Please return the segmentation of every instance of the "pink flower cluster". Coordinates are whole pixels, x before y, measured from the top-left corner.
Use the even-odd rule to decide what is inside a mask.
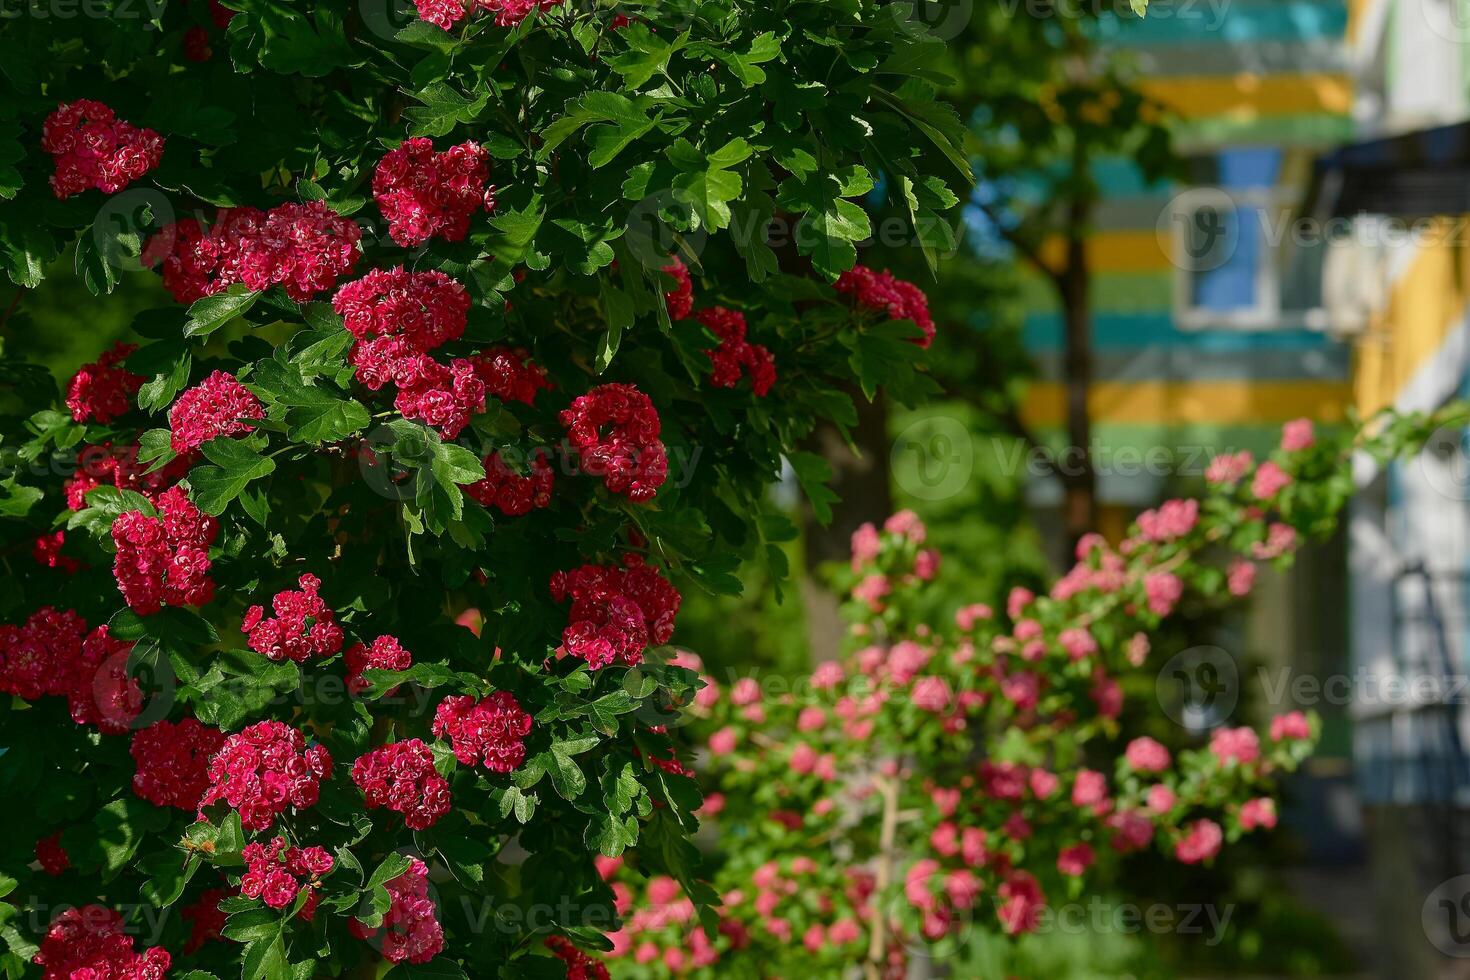
[[[249,433],[255,429],[250,421],[264,418],[264,409],[259,399],[232,375],[224,371],[216,370],[198,384],[181,393],[169,410],[170,444],[175,453],[185,454],[218,437],[232,437]]]
[[[483,462],[486,476],[482,479],[463,488],[466,494],[487,508],[493,506],[508,516],[522,516],[537,508],[544,508],[550,505],[554,480],[554,471],[545,453],[537,453],[531,459],[528,475],[522,475],[512,470],[497,452],[486,456]]]
[[[252,842],[244,848],[242,855],[247,868],[242,877],[240,889],[244,897],[261,900],[270,908],[278,909],[285,908],[295,902],[303,887],[309,892],[299,914],[304,921],[312,921],[320,898],[320,880],[332,871],[336,860],[320,846],[301,848],[288,845],[284,838],[278,837],[267,844]]]
[[[601,478],[609,492],[626,495],[635,502],[651,500],[668,476],[668,461],[664,444],[660,440],[660,420],[651,400],[632,384],[610,383],[595,387],[575,400],[560,416],[572,446],[578,453],[582,471]]]
[[[411,858],[410,867],[400,875],[388,881],[385,886],[392,901],[380,927],[376,929],[365,926],[357,919],[349,920],[349,930],[359,939],[381,938],[383,956],[391,962],[426,963],[444,949],[444,936],[435,905],[428,893],[427,866],[418,858]]]
[[[56,197],[61,200],[93,188],[110,194],[117,192],[145,175],[160,163],[164,147],[164,139],[153,130],[134,126],[117,118],[113,110],[101,102],[84,99],[59,105],[44,121],[41,147],[53,157],[56,169],[49,182]]]
[[[347,675],[347,686],[350,693],[359,694],[370,686],[363,676],[365,669],[378,669],[400,671],[408,670],[413,662],[410,652],[403,647],[398,639],[390,635],[378,636],[369,646],[359,642],[348,649],[344,657]]]
[[[515,771],[524,761],[526,753],[524,741],[531,731],[532,719],[510,692],[498,691],[479,701],[469,696],[450,696],[438,706],[431,730],[435,736],[449,739],[455,757],[462,765],[471,766],[480,763],[493,772],[503,774]]]
[[[158,495],[155,504],[159,516],[151,516],[138,511],[127,511],[116,517],[110,533],[117,550],[114,561],[114,575],[120,591],[130,608],[141,614],[155,613],[164,606],[202,605],[213,599],[214,585],[208,574],[211,566],[208,550],[218,533],[217,521],[197,509],[181,488],[173,487]]]
[[[414,247],[436,237],[455,243],[465,238],[474,212],[494,210],[494,187],[489,185],[489,153],[477,143],[467,142],[437,153],[430,138],[415,136],[384,155],[376,167],[372,183],[374,196],[389,225],[389,235],[399,247]],[[451,0],[442,7],[464,9],[458,0]]]
[[[388,270],[378,269],[370,271],[362,278],[342,286],[333,297],[332,306],[343,319],[346,328],[359,342],[387,336],[400,337],[412,351],[425,353],[462,336],[470,303],[469,292],[459,283],[440,271],[407,272],[401,265]]]
[[[414,0],[417,11],[421,19],[447,30],[471,12],[478,11],[494,16],[496,24],[503,27],[517,26],[534,10],[549,10],[561,5],[566,0],[473,0],[468,4],[462,0]]]
[[[1145,539],[1157,543],[1164,543],[1181,538],[1188,534],[1197,526],[1199,517],[1199,502],[1194,499],[1175,499],[1164,502],[1159,508],[1141,513],[1137,519],[1139,529]]]
[[[744,314],[719,306],[699,311],[697,320],[721,339],[720,345],[705,352],[712,362],[711,384],[717,387],[734,388],[744,372],[750,375],[752,391],[758,398],[768,394],[776,379],[775,359],[766,347],[746,341],[747,326]]]
[[[573,600],[568,623],[562,635],[566,652],[587,661],[594,670],[616,662],[633,667],[642,662],[645,649],[669,642],[681,601],[680,593],[652,567],[643,563],[639,556],[627,555],[622,567],[587,564],[569,572],[556,572],[551,581],[551,593],[557,601]]]
[[[117,911],[98,905],[66,908],[53,919],[32,962],[43,967],[43,980],[164,980],[172,958],[166,950],[153,946],[139,953],[121,915]]]
[[[314,805],[318,797],[320,781],[330,775],[332,760],[326,748],[320,745],[307,746],[302,733],[280,722],[261,721],[228,738],[210,762],[208,772],[210,784],[199,804],[200,810],[220,800],[240,813],[242,824],[246,829],[260,831],[269,829],[279,815],[289,808],[303,809]]]
[[[0,691],[31,702],[45,696],[66,697],[70,716],[78,724],[96,727],[105,734],[124,734],[142,709],[143,696],[137,681],[128,674],[128,660],[132,644],[114,639],[105,623],[88,632],[86,621],[74,611],[63,611],[47,606],[35,611],[22,626],[0,626]]]
[[[1211,819],[1201,818],[1190,825],[1183,836],[1176,842],[1175,853],[1177,860],[1185,864],[1195,864],[1207,862],[1218,854],[1223,844],[1223,832],[1219,825]]]
[[[326,657],[337,653],[342,648],[343,634],[333,611],[319,595],[320,579],[310,574],[302,574],[298,580],[299,590],[282,590],[273,597],[271,606],[276,616],[266,619],[264,607],[255,604],[247,610],[240,630],[248,635],[247,643],[250,649],[276,661],[289,660],[300,664],[312,656]]]
[[[428,745],[416,738],[374,748],[356,760],[351,771],[351,779],[362,790],[368,810],[386,808],[403,815],[408,829],[426,830],[450,810],[451,802],[449,783],[435,770],[433,754]]]
[[[225,742],[225,734],[192,718],[185,718],[177,723],[161,720],[135,733],[130,744],[130,754],[135,764],[135,774],[132,781],[134,792],[141,798],[160,807],[170,807],[193,812],[209,786],[209,761]]]
[[[923,332],[923,337],[914,341],[924,349],[930,346],[936,333],[936,327],[929,311],[927,296],[915,284],[895,278],[888,270],[878,272],[865,266],[857,265],[839,277],[834,287],[838,293],[851,296],[859,305],[884,313],[892,320],[912,320]]]
[[[354,221],[336,214],[320,201],[283,204],[265,212],[251,207],[221,209],[208,229],[193,219],[184,219],[157,232],[144,247],[143,261],[150,266],[161,263],[164,285],[179,303],[190,303],[239,283],[258,291],[280,284],[290,298],[300,303],[334,287],[339,278],[349,272],[361,254],[361,230]]]
[[[1160,772],[1168,768],[1171,761],[1169,752],[1162,744],[1149,737],[1141,737],[1130,741],[1125,752],[1125,759],[1130,767],[1139,773],[1153,773]]]
[[[119,342],[100,355],[96,361],[82,366],[68,383],[66,404],[76,422],[94,421],[105,424],[126,413],[131,407],[131,401],[147,378],[128,371],[121,365],[136,349],[135,345]]]

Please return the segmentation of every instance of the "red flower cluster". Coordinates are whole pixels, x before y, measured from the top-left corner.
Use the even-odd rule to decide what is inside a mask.
[[[258,398],[232,375],[224,371],[216,370],[198,384],[181,393],[168,412],[171,433],[170,444],[175,453],[187,453],[217,437],[249,434],[255,427],[247,420],[258,420],[264,417],[264,409]]]
[[[508,773],[519,767],[525,759],[524,739],[531,731],[532,719],[510,692],[499,691],[478,702],[468,696],[450,696],[438,706],[432,728],[434,736],[449,739],[456,759],[466,767],[482,762],[491,772]]]
[[[67,908],[54,918],[33,961],[44,968],[43,980],[163,980],[171,963],[168,951],[153,946],[140,953],[134,949],[134,940],[127,933],[122,915],[111,909],[94,904]]]
[[[413,663],[411,653],[403,648],[397,638],[390,635],[378,636],[370,645],[358,643],[348,649],[344,657],[347,671],[347,686],[349,693],[359,694],[370,686],[363,676],[363,672],[368,669],[379,669],[401,671],[409,669]]]
[[[192,218],[168,226],[150,238],[142,254],[145,265],[161,264],[164,284],[178,302],[189,303],[240,282],[257,291],[281,284],[291,299],[301,302],[334,286],[339,278],[351,270],[361,252],[361,230],[354,221],[336,214],[321,201],[286,203],[265,212],[249,207],[222,209],[208,229]]]
[[[474,415],[485,411],[487,394],[532,405],[538,388],[549,387],[544,370],[530,363],[525,352],[493,347],[470,358],[453,359],[447,367],[429,356],[430,351],[463,335],[470,300],[463,286],[439,272],[407,273],[401,267],[386,271],[378,270],[340,289],[332,304],[356,340],[349,357],[359,381],[374,392],[391,383],[398,388],[394,406],[407,418],[418,419],[439,429],[448,438],[456,438]]]
[[[191,932],[184,946],[185,953],[191,955],[200,949],[208,942],[217,941],[222,938],[221,933],[228,916],[219,909],[220,902],[233,896],[227,888],[206,889],[194,903],[183,908],[180,916],[191,925]]]
[[[385,808],[404,815],[406,827],[413,830],[423,830],[432,826],[450,809],[451,801],[448,781],[435,770],[433,754],[428,745],[416,738],[375,748],[357,759],[351,771],[352,780],[362,790],[368,809]]]
[[[303,887],[309,889],[309,894],[300,911],[300,917],[306,921],[312,921],[320,896],[320,879],[332,871],[335,863],[334,858],[320,846],[301,848],[289,846],[283,838],[277,837],[267,845],[256,842],[247,845],[242,853],[247,869],[241,880],[241,894],[247,898],[260,899],[270,908],[281,909],[293,904]]]
[[[470,360],[457,358],[447,367],[413,348],[406,339],[390,335],[355,344],[350,356],[358,380],[373,391],[391,383],[399,388],[394,405],[404,417],[418,419],[439,429],[446,438],[455,438],[469,423],[471,417],[485,410],[486,386]]]
[[[468,5],[461,0],[414,0],[420,18],[428,22],[447,30],[475,9],[494,15],[498,26],[507,27],[519,25],[534,10],[549,10],[562,4],[565,0],[474,0],[473,4]]]
[[[415,247],[436,236],[452,243],[464,239],[472,216],[478,210],[493,211],[495,202],[493,186],[488,186],[489,166],[487,151],[477,143],[467,142],[436,153],[430,138],[415,136],[384,155],[376,167],[372,185],[375,198],[389,225],[389,236],[401,247]],[[448,4],[464,11],[457,0]]]
[[[134,490],[152,499],[161,490],[174,484],[184,476],[191,464],[187,457],[179,457],[153,473],[145,472],[149,467],[137,463],[137,445],[116,447],[110,441],[99,444],[86,446],[78,452],[75,473],[63,486],[68,506],[75,511],[87,507],[85,496],[89,491],[107,483],[121,490]]]
[[[118,516],[111,527],[111,535],[117,550],[114,562],[114,573],[119,589],[130,608],[141,614],[155,613],[163,606],[203,605],[213,599],[214,583],[208,576],[211,565],[207,551],[218,532],[217,521],[197,509],[181,488],[173,487],[158,495],[156,506],[159,516],[150,516],[138,511],[127,511]]]
[[[300,664],[312,656],[327,657],[337,653],[342,648],[343,634],[335,619],[334,612],[319,595],[320,579],[308,573],[298,579],[299,590],[282,590],[273,597],[271,604],[276,617],[265,618],[264,606],[254,605],[247,610],[241,628],[248,636],[247,644],[250,649],[275,661],[289,660]]]
[[[923,338],[914,341],[921,347],[929,347],[937,330],[929,312],[927,296],[915,284],[895,278],[889,271],[877,272],[865,266],[859,265],[839,276],[834,288],[840,293],[851,295],[858,304],[887,314],[891,320],[911,319],[923,332]]]
[[[470,358],[478,375],[485,384],[488,392],[503,401],[516,401],[533,406],[538,390],[552,388],[545,369],[532,362],[527,351],[498,346],[485,349]]]
[[[146,381],[145,377],[128,371],[121,366],[124,360],[136,350],[136,346],[119,342],[100,355],[96,361],[82,366],[69,382],[66,403],[75,421],[82,423],[93,421],[106,424],[130,410],[132,398]]]
[[[225,734],[190,717],[176,723],[161,720],[137,732],[132,738],[130,752],[136,766],[132,784],[134,791],[139,797],[159,807],[170,807],[195,812],[209,785],[208,767],[210,759],[224,744]]]
[[[674,290],[665,293],[666,306],[671,319],[676,321],[686,319],[691,315],[694,303],[692,280],[688,267],[677,257],[671,257],[671,263],[659,270],[677,280]]]
[[[573,600],[568,624],[563,633],[565,651],[586,661],[594,670],[615,662],[631,666],[641,663],[646,647],[668,643],[682,599],[677,590],[653,568],[645,564],[637,555],[624,556],[624,567],[585,565],[570,572],[557,572],[551,580],[551,591],[556,601]]]
[[[462,285],[442,272],[430,271],[411,273],[400,266],[387,270],[373,270],[361,279],[344,285],[331,300],[334,310],[343,317],[346,327],[359,342],[382,336],[399,336],[414,351],[427,352],[460,337],[464,331],[471,298]]]
[[[607,966],[579,949],[568,940],[560,936],[549,936],[545,941],[546,947],[566,965],[567,980],[609,980],[609,972]]]
[[[43,123],[42,149],[53,157],[56,169],[49,182],[57,198],[63,199],[92,188],[113,194],[139,179],[159,164],[164,148],[164,139],[153,130],[134,126],[117,118],[111,108],[99,102],[85,99],[59,105]]]
[[[747,326],[744,314],[718,306],[699,311],[697,318],[700,323],[715,333],[721,340],[720,345],[705,352],[712,362],[711,383],[718,387],[733,388],[738,382],[744,370],[750,374],[752,391],[758,397],[766,395],[776,381],[775,361],[769,350],[763,346],[746,342]]]
[[[356,919],[349,920],[349,931],[358,938],[366,940],[381,936],[383,956],[391,962],[426,963],[444,949],[444,938],[434,902],[428,895],[427,866],[418,858],[411,858],[410,868],[385,884],[392,902],[380,928],[369,928]]]
[[[68,574],[74,574],[83,567],[83,563],[74,558],[62,554],[61,550],[65,542],[65,530],[59,530],[54,533],[38,536],[32,544],[32,555],[36,562],[44,567],[59,569]]]
[[[512,470],[497,453],[492,453],[484,458],[485,478],[463,488],[466,494],[487,508],[493,505],[509,516],[521,516],[536,508],[544,508],[550,504],[554,480],[554,471],[544,452],[539,452],[531,459],[529,475],[521,475]]]
[[[326,748],[320,744],[307,748],[303,734],[281,722],[261,721],[230,737],[210,761],[208,772],[210,784],[199,805],[201,809],[221,800],[240,813],[243,827],[250,830],[267,830],[287,807],[305,808],[316,804],[319,791],[319,782],[330,775],[332,760]]]
[[[52,876],[59,876],[71,867],[69,856],[61,844],[61,832],[37,841],[35,850],[36,858],[43,872]]]
[[[85,620],[72,610],[62,611],[46,605],[32,614],[22,626],[0,626],[0,690],[29,702],[45,696],[66,697],[71,718],[78,724],[94,726],[106,734],[123,734],[141,710],[143,697],[138,683],[127,673],[128,658],[132,645],[114,639],[105,623],[88,632]]]
[[[650,399],[632,384],[612,383],[598,386],[576,399],[560,416],[571,443],[578,453],[583,471],[591,475],[601,477],[610,492],[624,494],[636,502],[649,501],[668,477],[668,462],[665,448],[660,438],[660,419]]]

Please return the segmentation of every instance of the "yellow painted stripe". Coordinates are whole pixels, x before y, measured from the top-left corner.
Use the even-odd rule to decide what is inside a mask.
[[[1321,113],[1349,115],[1353,100],[1353,83],[1349,76],[1337,73],[1270,75],[1240,73],[1232,76],[1176,76],[1141,80],[1142,91],[1186,118],[1230,116],[1244,118],[1299,113]]]
[[[1463,247],[1468,218],[1441,218],[1422,239],[1420,250],[1393,285],[1387,310],[1359,340],[1355,348],[1355,403],[1365,417],[1395,403],[1414,376],[1438,354],[1448,336],[1465,320],[1470,294],[1470,251]]]
[[[1161,271],[1171,268],[1168,239],[1153,229],[1121,231],[1100,231],[1090,236],[1087,242],[1087,251],[1091,270],[1096,273]],[[1065,257],[1065,242],[1058,236],[1043,243],[1042,257],[1053,268],[1060,268]]]
[[[1353,394],[1349,382],[1311,381],[1278,382],[1200,381],[1196,382],[1108,382],[1094,385],[1088,402],[1094,423],[1171,425],[1176,424],[1278,424],[1305,415],[1323,423],[1341,420]],[[1028,388],[1022,415],[1031,427],[1059,426],[1065,422],[1065,388],[1061,383],[1035,383]]]
[[[1349,16],[1346,37],[1349,44],[1356,43],[1363,26],[1363,22],[1375,0],[1349,0],[1348,8]]]

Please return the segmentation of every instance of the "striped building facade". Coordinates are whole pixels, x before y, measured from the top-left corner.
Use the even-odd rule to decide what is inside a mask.
[[[1106,523],[1115,534],[1137,509],[1157,502],[1179,475],[1198,477],[1197,453],[1271,449],[1284,421],[1304,416],[1326,423],[1388,407],[1427,411],[1470,393],[1470,114],[1470,0],[1152,0],[1148,18],[1103,18],[1098,34],[1110,48],[1135,61],[1147,92],[1176,111],[1177,144],[1190,162],[1189,182],[1148,187],[1129,160],[1105,160],[1095,170],[1106,197],[1089,248],[1094,266],[1095,444],[1108,452],[1168,447],[1182,466],[1175,474],[1103,472],[1099,483]],[[1370,865],[1376,973],[1385,976],[1444,976],[1446,936],[1435,936],[1426,903],[1443,883],[1470,873],[1470,689],[1470,438],[1458,431],[1441,434],[1431,453],[1382,468],[1361,460],[1349,533],[1294,574],[1261,587],[1239,646],[1276,674],[1347,678],[1315,706],[1329,718],[1324,751],[1301,794],[1319,857],[1348,856],[1358,847]],[[1024,406],[1028,422],[1057,441],[1064,421],[1060,313],[1044,282],[1028,285],[1026,340],[1042,371]],[[1328,241],[1346,230],[1350,248]]]

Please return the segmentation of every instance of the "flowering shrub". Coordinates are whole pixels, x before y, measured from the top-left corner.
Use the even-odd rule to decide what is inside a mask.
[[[717,923],[692,838],[702,797],[668,734],[700,682],[651,652],[671,641],[686,590],[738,591],[741,560],[762,561],[779,581],[794,528],[765,493],[790,467],[822,515],[831,504],[822,457],[798,449],[820,418],[843,428],[858,418],[850,392],[914,401],[934,390],[914,341],[932,329],[919,290],[881,277],[855,300],[834,287],[871,231],[862,204],[878,185],[905,208],[926,255],[946,246],[945,213],[969,178],[958,117],[936,100],[942,47],[889,3],[420,2],[414,6],[169,0],[136,15],[8,19],[0,38],[0,269],[22,292],[0,317],[20,316],[63,251],[93,295],[111,294],[127,268],[162,284],[121,345],[90,355],[62,392],[6,348],[0,376],[19,385],[0,417],[0,545],[9,557],[0,615],[0,787],[21,805],[0,816],[0,966],[8,976],[205,978],[601,976],[616,904],[592,857],[629,855],[689,895],[692,920]]]
[[[719,931],[711,938],[700,927],[693,902],[678,882],[638,864],[640,856],[599,865],[617,894],[624,927],[613,936],[619,976],[847,976],[861,963],[869,976],[903,977],[914,949],[944,955],[976,928],[1015,937],[1041,928],[1053,908],[1117,878],[1126,855],[1151,847],[1184,865],[1210,863],[1227,843],[1277,824],[1274,785],[1311,752],[1319,723],[1298,711],[1280,715],[1261,734],[1249,727],[1218,727],[1203,745],[1174,753],[1154,739],[1117,740],[1125,674],[1153,670],[1148,635],[1190,595],[1201,601],[1242,594],[1240,569],[1264,560],[1287,564],[1298,541],[1327,529],[1351,492],[1351,449],[1388,453],[1418,442],[1429,429],[1422,419],[1393,422],[1347,446],[1343,438],[1318,439],[1306,421],[1289,425],[1279,451],[1260,464],[1245,454],[1211,475],[1208,496],[1170,501],[1139,516],[1128,537],[1114,546],[1095,536],[1079,544],[1076,564],[1043,596],[1016,588],[1003,609],[966,604],[945,624],[918,615],[941,565],[920,521],[907,511],[856,532],[845,579],[852,622],[850,654],[770,693],[748,676],[723,689],[710,678],[695,700],[694,750],[706,794],[701,814],[716,827],[725,858],[713,882],[723,898]],[[699,670],[698,657],[682,652],[675,661]]]

